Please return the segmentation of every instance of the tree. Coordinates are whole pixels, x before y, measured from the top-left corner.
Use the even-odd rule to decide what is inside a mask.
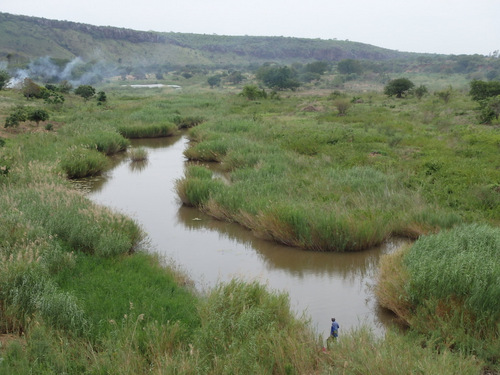
[[[21,89],[24,96],[28,99],[38,98],[42,98],[43,94],[43,91],[41,86],[37,85],[34,81],[29,78],[25,78],[23,82],[22,89]],[[47,91],[49,91],[47,89],[43,88]]]
[[[101,91],[97,93],[97,105],[102,105],[106,103],[107,101],[107,97],[104,91]]]
[[[207,81],[211,88],[216,87],[214,86],[219,86],[221,82],[221,76],[219,75],[213,75],[215,76],[210,76],[207,80]]]
[[[413,82],[406,78],[400,78],[389,81],[388,83],[384,88],[384,94],[391,96],[396,95],[397,98],[401,98],[409,92],[414,86]]]
[[[420,86],[413,90],[414,95],[420,100],[420,99],[428,93],[428,90],[426,86],[424,85],[420,85]]]
[[[451,86],[450,86],[446,89],[444,89],[440,91],[436,91],[434,94],[439,98],[441,99],[446,103],[448,103],[452,95],[452,91],[453,91]]]
[[[88,85],[80,85],[75,89],[74,93],[82,97],[86,100],[88,100],[95,95],[96,91],[95,90],[92,86]]]
[[[0,70],[0,90],[2,90],[8,83],[10,79],[10,75],[4,70]]]
[[[493,81],[487,82],[479,80],[473,80],[470,84],[470,89],[469,94],[473,100],[477,101],[481,101],[494,96],[500,95],[500,81]]]
[[[498,120],[500,113],[500,95],[498,95],[481,101],[481,111],[479,117],[480,122],[484,124],[490,124],[494,118]]]
[[[305,72],[314,73],[321,75],[322,75],[327,71],[329,67],[327,62],[323,61],[318,61],[306,64],[305,69],[304,67]]]
[[[245,78],[242,73],[241,71],[232,71],[227,78],[227,81],[233,84],[238,84],[242,82]]]
[[[333,104],[337,108],[338,112],[338,116],[342,116],[346,115],[349,108],[350,108],[351,104],[347,99],[342,99],[338,98],[340,99],[336,99]]]
[[[58,86],[58,91],[61,93],[69,93],[73,88],[72,84],[68,81],[66,80],[64,80],[60,82]]]
[[[358,74],[362,73],[363,69],[361,64],[359,61],[352,59],[345,59],[340,61],[337,65],[337,69],[340,74]]]
[[[28,120],[36,122],[37,126],[38,126],[41,121],[45,121],[49,119],[49,115],[48,112],[42,109],[33,109],[28,115]]]
[[[300,84],[295,78],[296,74],[294,70],[293,70],[287,66],[263,66],[258,70],[256,75],[257,79],[261,80],[264,84],[270,88],[278,90],[284,90],[289,89],[294,90],[300,86]]]

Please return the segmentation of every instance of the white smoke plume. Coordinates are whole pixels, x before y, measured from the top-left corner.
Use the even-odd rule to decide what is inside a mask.
[[[57,83],[65,80],[70,82],[74,86],[85,84],[94,84],[100,81],[104,78],[116,74],[114,67],[101,63],[90,63],[83,61],[79,56],[68,62],[63,64],[61,63],[57,64],[55,60],[47,56],[36,59],[29,63],[27,68],[17,70],[13,75],[7,86],[11,88],[17,88],[21,87],[25,79],[29,78],[36,81],[44,83]]]

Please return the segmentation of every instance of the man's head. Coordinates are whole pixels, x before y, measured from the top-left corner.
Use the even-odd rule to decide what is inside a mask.
[[[331,321],[334,322],[335,322],[335,318],[332,318]]]

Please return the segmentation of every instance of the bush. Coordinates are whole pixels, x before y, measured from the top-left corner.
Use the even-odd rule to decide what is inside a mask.
[[[76,88],[74,92],[75,94],[80,96],[86,100],[88,100],[94,96],[96,92],[94,88],[92,86],[88,85],[80,85],[80,86]]]
[[[27,109],[21,106],[17,106],[12,113],[7,116],[4,126],[5,128],[12,127],[16,127],[22,122],[26,121],[28,117],[28,114]]]
[[[340,116],[345,116],[348,110],[351,106],[351,103],[346,99],[336,99],[333,104],[337,108],[339,117]]]
[[[4,70],[0,70],[0,90],[2,90],[8,83],[10,79],[10,75]]]
[[[245,85],[242,91],[239,95],[244,97],[248,99],[249,100],[266,99],[267,98],[267,94],[265,90],[263,89],[259,89],[257,86],[253,85]]]
[[[39,125],[40,121],[45,121],[49,119],[49,115],[48,112],[42,109],[34,109],[28,114],[28,118],[31,122],[32,121],[36,122],[37,125]]]
[[[107,101],[107,97],[104,91],[99,91],[97,94],[97,103],[98,105],[102,105],[106,103]]]

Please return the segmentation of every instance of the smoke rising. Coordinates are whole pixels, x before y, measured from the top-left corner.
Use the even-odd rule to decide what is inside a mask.
[[[105,78],[116,74],[116,68],[104,63],[85,62],[79,56],[70,61],[57,60],[47,56],[36,59],[29,63],[27,68],[18,70],[12,74],[12,78],[9,82],[7,87],[14,88],[20,88],[26,78],[45,83],[58,83],[62,81],[68,81],[74,86],[85,84],[94,84],[100,82]]]

